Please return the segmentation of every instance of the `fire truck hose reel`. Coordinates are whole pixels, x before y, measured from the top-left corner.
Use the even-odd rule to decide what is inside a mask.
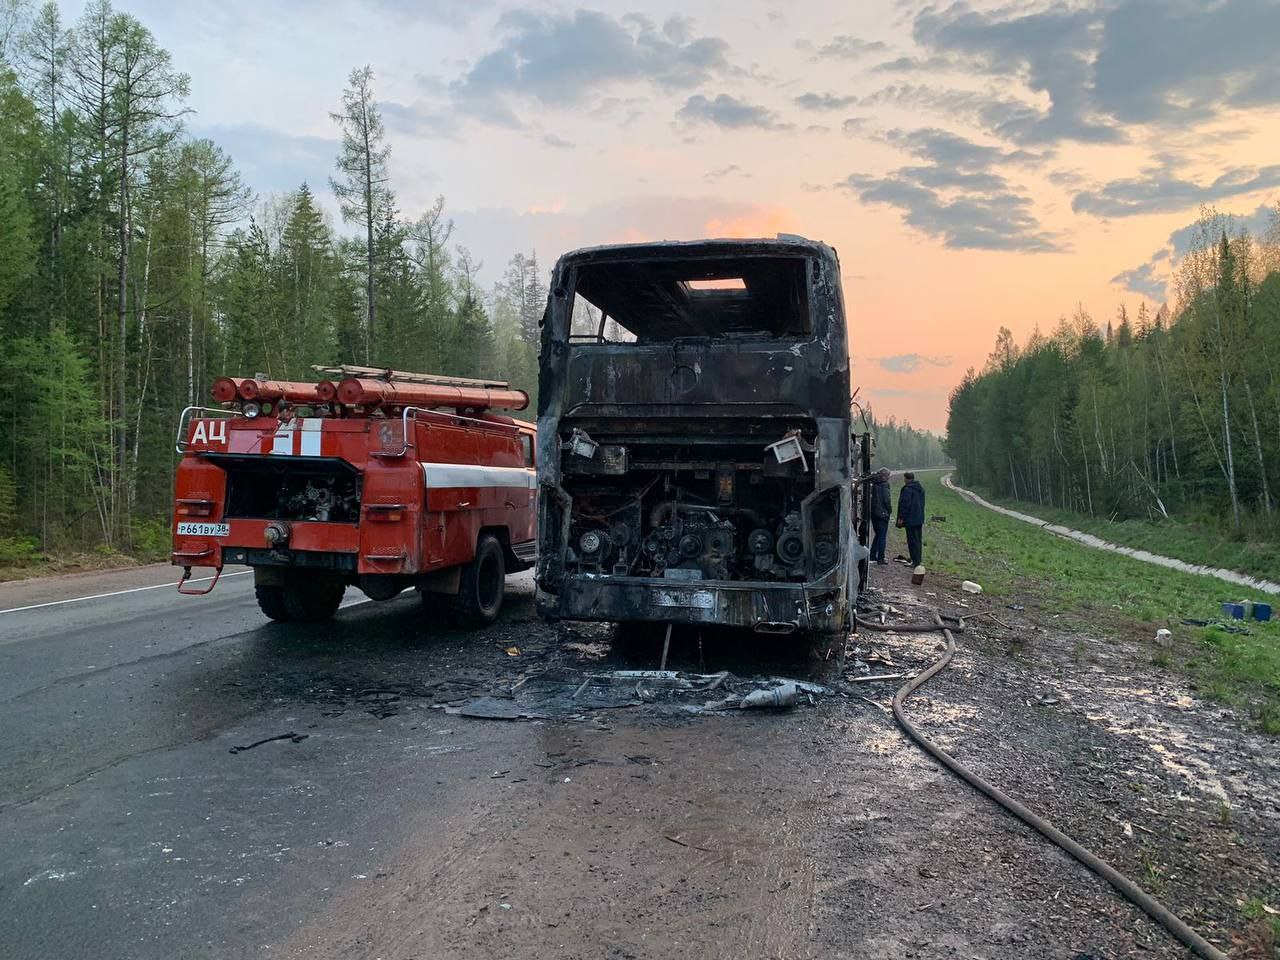
[[[1227,960],[1227,955],[1209,943],[1174,913],[1110,865],[1002,791],[988,783],[932,742],[907,719],[903,711],[903,703],[916,691],[948,666],[957,650],[952,628],[944,624],[943,617],[934,610],[935,624],[886,625],[860,617],[856,620],[860,627],[882,632],[905,633],[942,632],[946,640],[946,651],[934,664],[901,687],[893,697],[892,708],[896,721],[911,740],[967,783],[1066,852],[1112,886],[1121,895],[1140,908],[1198,956],[1208,960]]]

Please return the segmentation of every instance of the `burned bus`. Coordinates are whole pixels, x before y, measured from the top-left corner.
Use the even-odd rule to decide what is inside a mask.
[[[850,629],[859,577],[859,504],[852,495],[850,370],[839,263],[832,248],[797,236],[766,240],[716,240],[604,246],[568,253],[556,265],[542,331],[538,412],[539,554],[536,579],[538,609],[549,618],[732,626],[781,635],[803,634],[822,644]]]

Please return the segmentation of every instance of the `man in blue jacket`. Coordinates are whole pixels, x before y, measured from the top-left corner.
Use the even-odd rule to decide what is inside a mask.
[[[892,514],[892,500],[890,484],[890,470],[881,468],[872,478],[870,513],[874,534],[870,556],[871,561],[880,565],[886,564],[885,555],[889,522]]]
[[[903,475],[906,482],[900,492],[898,505],[897,526],[905,528],[910,560],[913,568],[922,564],[922,532],[925,516],[925,493],[920,483],[916,481],[914,473],[908,472]]]

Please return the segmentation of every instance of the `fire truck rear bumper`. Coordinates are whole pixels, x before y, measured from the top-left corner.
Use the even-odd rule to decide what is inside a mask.
[[[300,568],[323,570],[352,574],[357,572],[358,558],[355,553],[301,550],[277,550],[229,546],[222,550],[223,562],[227,564],[244,564],[250,566]]]
[[[537,590],[538,612],[556,619],[663,622],[741,627],[764,633],[788,634],[793,632],[836,633],[845,630],[845,608],[843,591],[831,585],[835,577],[808,584],[768,582],[676,581],[663,579],[573,575],[562,578],[559,593]]]

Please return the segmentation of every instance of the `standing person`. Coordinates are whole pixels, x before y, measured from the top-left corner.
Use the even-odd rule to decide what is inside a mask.
[[[892,511],[892,499],[890,485],[890,470],[882,468],[872,478],[870,513],[874,533],[870,556],[871,561],[879,565],[886,565],[885,552],[887,544],[887,533]]]
[[[922,531],[925,515],[925,492],[913,473],[907,471],[904,475],[905,482],[899,496],[897,520],[897,526],[905,528],[911,564],[914,569],[922,564]]]

